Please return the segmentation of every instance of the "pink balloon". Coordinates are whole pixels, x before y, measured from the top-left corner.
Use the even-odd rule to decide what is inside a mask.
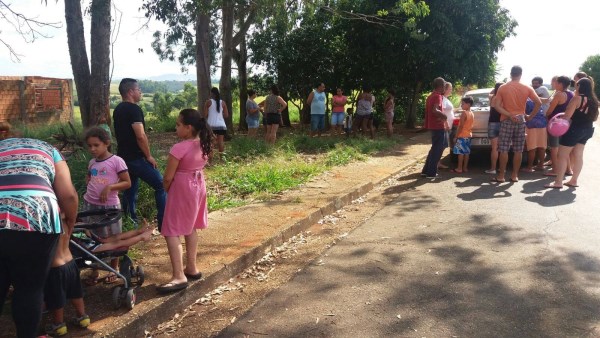
[[[568,130],[570,126],[570,124],[569,120],[561,118],[561,117],[565,115],[564,113],[559,113],[552,117],[548,123],[547,128],[549,134],[556,137],[559,137],[565,134]]]

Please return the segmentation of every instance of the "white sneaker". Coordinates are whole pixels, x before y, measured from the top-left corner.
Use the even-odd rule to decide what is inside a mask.
[[[498,172],[494,169],[488,169],[490,170],[485,170],[485,173],[488,174],[495,174]]]

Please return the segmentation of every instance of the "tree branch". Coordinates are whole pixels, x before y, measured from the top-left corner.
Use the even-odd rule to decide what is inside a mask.
[[[5,46],[9,51],[10,56],[12,61],[15,62],[19,62],[21,61],[20,57],[23,55],[18,54],[12,47],[12,46],[0,38],[0,42],[5,45]]]
[[[239,31],[234,35],[232,39],[232,43],[234,47],[239,45],[240,44],[242,39],[245,39],[246,34],[250,26],[254,21],[256,17],[257,11],[257,7],[255,3],[254,3],[250,6],[250,10],[246,19],[242,25],[239,29]]]
[[[62,24],[59,22],[45,22],[37,20],[35,17],[28,17],[20,13],[15,11],[11,8],[12,4],[8,4],[4,1],[0,0],[0,20],[3,20],[9,23],[14,28],[16,32],[20,34],[27,43],[34,42],[38,37],[49,38],[50,36],[45,34],[40,31],[43,28],[62,28]],[[0,42],[8,49],[12,59],[20,63],[20,56],[9,43],[0,38]]]
[[[321,6],[320,9],[332,14],[339,15],[342,19],[363,21],[367,23],[396,28],[403,28],[397,25],[396,25],[394,20],[389,20],[377,15],[371,15],[360,13],[349,12],[349,11],[335,9],[328,6]]]

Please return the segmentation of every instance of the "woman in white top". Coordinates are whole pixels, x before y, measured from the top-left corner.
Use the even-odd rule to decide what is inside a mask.
[[[443,114],[447,116],[447,121],[446,119],[445,126],[446,136],[449,140],[449,133],[452,127],[453,122],[455,118],[454,113],[454,107],[452,103],[448,98],[452,93],[453,88],[452,83],[446,82],[444,88],[444,93],[443,97],[442,110]],[[440,161],[438,164],[438,168],[445,169],[449,166],[444,165]],[[448,142],[450,149],[452,149],[452,145]]]
[[[217,88],[213,87],[211,90],[211,99],[207,100],[204,106],[204,116],[207,120],[207,122],[216,136],[217,142],[217,148],[220,156],[224,151],[224,139],[227,129],[226,124],[224,119],[229,116],[226,103],[220,99],[220,94]]]

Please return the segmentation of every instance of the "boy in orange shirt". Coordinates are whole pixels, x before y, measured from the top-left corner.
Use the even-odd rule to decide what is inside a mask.
[[[461,99],[461,108],[464,110],[460,117],[459,123],[454,140],[455,145],[453,149],[454,154],[458,155],[458,161],[457,168],[450,172],[458,173],[469,172],[467,167],[471,150],[471,141],[474,116],[473,112],[470,110],[473,103],[473,97],[468,96]]]

